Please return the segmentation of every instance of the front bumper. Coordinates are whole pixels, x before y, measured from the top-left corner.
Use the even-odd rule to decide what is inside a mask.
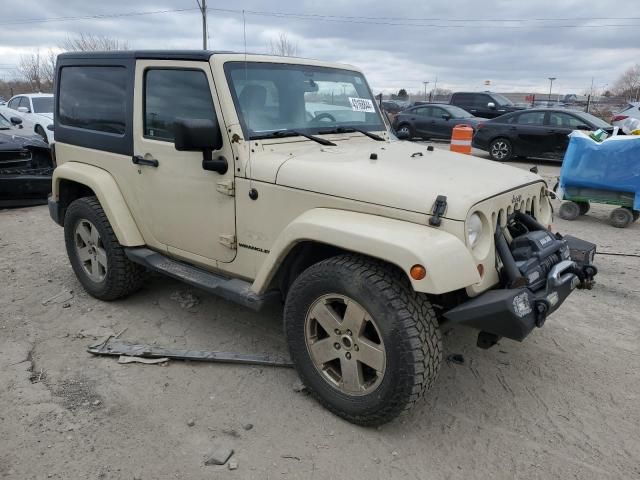
[[[491,290],[460,305],[448,311],[443,316],[452,323],[469,326],[499,337],[504,337],[521,341],[537,326],[542,327],[548,315],[557,310],[569,295],[580,283],[580,279],[577,273],[580,267],[572,260],[564,260],[553,267],[547,277],[546,288],[534,292],[526,287]]]

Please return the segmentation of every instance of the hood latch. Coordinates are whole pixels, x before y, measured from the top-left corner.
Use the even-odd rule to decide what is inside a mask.
[[[440,226],[441,222],[441,217],[445,214],[447,206],[447,197],[443,195],[438,195],[433,206],[432,211],[432,215],[429,220],[429,224],[433,226]]]

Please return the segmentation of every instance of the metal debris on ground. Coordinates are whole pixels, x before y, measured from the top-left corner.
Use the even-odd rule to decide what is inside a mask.
[[[238,467],[238,462],[235,460],[230,460],[228,464],[228,469],[231,470],[236,470]]]
[[[234,449],[224,446],[220,446],[212,451],[207,457],[205,461],[205,465],[224,465],[234,453]]]
[[[307,388],[302,382],[298,380],[298,381],[293,384],[293,388],[292,386],[294,392],[304,392],[308,389]]]
[[[121,355],[118,360],[118,364],[142,363],[143,364],[159,364],[168,362],[169,358],[165,357],[155,358],[149,358]]]
[[[88,346],[88,352],[95,355],[120,356],[151,358],[164,358],[176,360],[184,360],[257,365],[283,367],[292,367],[293,365],[290,359],[284,356],[268,354],[246,354],[242,353],[198,350],[190,350],[169,348],[153,345],[137,344],[110,337],[102,343]]]
[[[65,303],[72,299],[73,299],[74,295],[72,290],[63,290],[49,299],[42,301],[42,305],[46,306],[52,304],[56,304]]]
[[[449,354],[446,359],[448,363],[453,363],[461,365],[464,365],[465,361],[464,356],[461,354]]]

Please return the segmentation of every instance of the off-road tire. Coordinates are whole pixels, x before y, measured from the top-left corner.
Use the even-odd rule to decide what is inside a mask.
[[[634,217],[633,213],[631,209],[619,207],[611,211],[609,219],[612,226],[619,228],[625,228],[634,222]]]
[[[101,300],[110,301],[127,296],[136,291],[141,287],[145,277],[146,271],[143,267],[130,261],[127,257],[122,246],[120,245],[105,213],[96,197],[92,196],[78,199],[72,202],[67,209],[64,220],[64,233],[67,252],[72,267],[79,281],[90,295]],[[95,226],[99,234],[106,253],[107,263],[107,270],[104,279],[100,282],[93,281],[85,272],[80,262],[77,252],[74,238],[76,225],[85,218]]]
[[[313,265],[300,274],[294,282],[287,295],[284,313],[285,330],[290,352],[300,378],[313,397],[335,414],[355,424],[373,426],[388,422],[410,409],[435,382],[442,360],[442,339],[436,316],[426,295],[414,292],[406,276],[396,269],[381,261],[353,254],[347,254],[330,258]],[[328,294],[338,294],[347,296],[361,305],[375,321],[385,346],[386,362],[385,372],[377,388],[371,393],[359,396],[347,394],[332,385],[319,373],[307,348],[305,333],[305,320],[311,306],[319,298]]]
[[[589,202],[574,202],[577,203],[579,207],[580,215],[584,215],[589,212],[590,208],[590,206]]]
[[[577,219],[581,214],[581,210],[580,205],[574,202],[570,201],[566,201],[561,204],[559,210],[559,214],[560,218],[570,221]]]

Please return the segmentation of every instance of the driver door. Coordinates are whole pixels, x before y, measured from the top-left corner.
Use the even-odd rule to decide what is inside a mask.
[[[232,191],[234,175],[233,157],[217,97],[209,62],[175,62],[159,60],[137,60],[134,105],[134,157],[131,164],[131,174],[134,178],[140,216],[138,222],[144,224],[146,233],[152,237],[150,244],[166,247],[168,253],[197,263],[210,264],[212,260],[230,263],[235,257],[235,204]],[[174,123],[177,118],[194,119],[207,119],[215,121],[222,132],[223,144],[221,149],[213,152],[213,158],[225,157],[229,167],[225,174],[203,170],[203,153],[199,151],[177,151],[174,144]]]

